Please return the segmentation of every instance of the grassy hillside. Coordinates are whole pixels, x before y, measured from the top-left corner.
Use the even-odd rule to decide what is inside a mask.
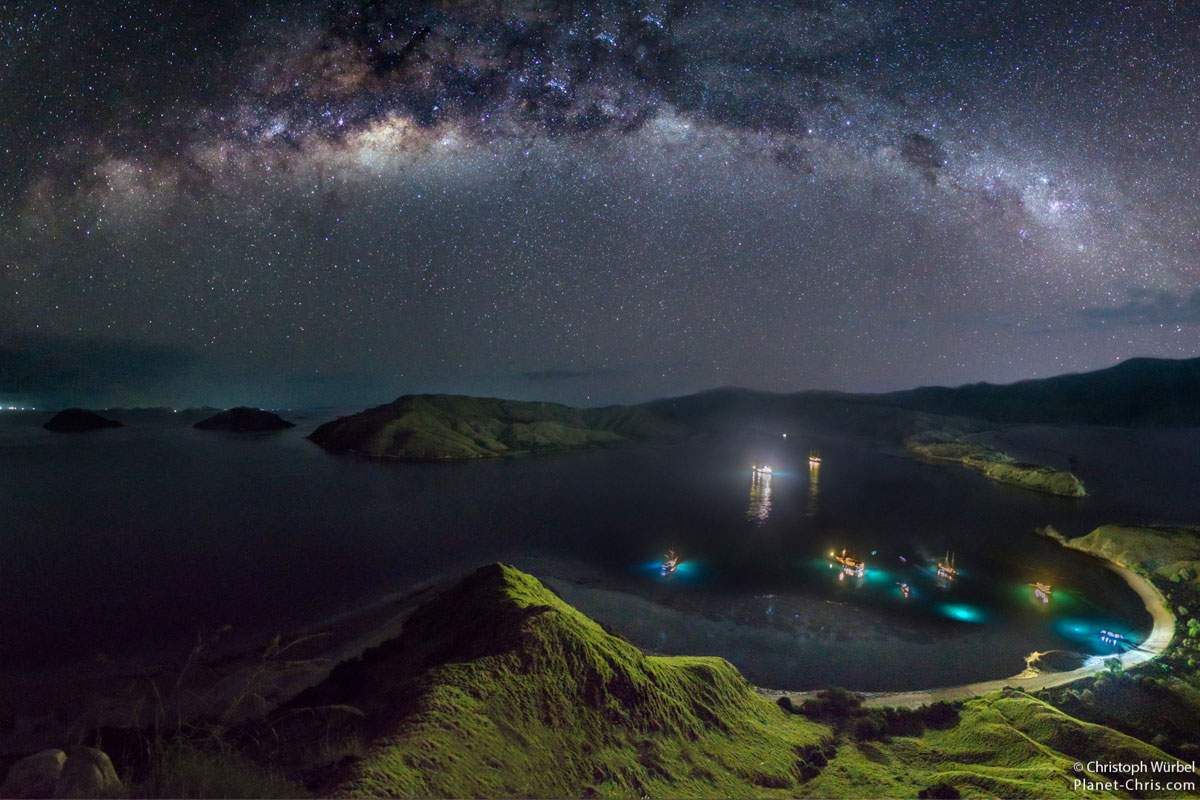
[[[470,459],[616,444],[632,440],[670,441],[682,436],[683,427],[671,424],[643,408],[618,406],[593,409],[579,409],[553,403],[515,401],[448,395],[408,395],[381,406],[322,424],[309,438],[327,449],[347,451],[372,457],[416,460]]]
[[[1037,699],[1015,690],[1003,690],[964,703],[956,724],[944,729],[931,729],[918,736],[891,736],[880,740],[852,741],[843,743],[827,768],[801,791],[804,796],[837,798],[856,797],[914,797],[921,788],[948,783],[964,797],[1037,797],[1050,798],[1128,796],[1089,792],[1073,785],[1077,776],[1094,780],[1098,777],[1073,772],[1074,762],[1096,760],[1126,763],[1142,763],[1168,759],[1164,753],[1141,741],[1105,727],[1079,721]],[[1145,796],[1181,796],[1164,792]]]
[[[1200,590],[1200,528],[1193,527],[1104,525],[1086,535],[1070,540],[1069,546],[1161,578],[1177,583],[1182,582]]]
[[[947,461],[961,464],[980,472],[990,479],[1032,490],[1066,497],[1081,497],[1087,495],[1084,487],[1075,475],[1046,466],[1015,461],[1008,455],[991,447],[944,434],[927,434],[908,439],[906,443],[908,451],[917,457],[933,461]]]
[[[601,796],[786,796],[795,790],[804,752],[818,749],[827,732],[823,727],[788,714],[757,694],[733,667],[719,658],[650,658],[561,601],[534,578],[499,564],[481,568],[457,587],[420,609],[408,622],[401,638],[337,669],[324,684],[299,697],[292,707],[350,705],[364,712],[348,733],[362,739],[361,757],[330,773],[319,792],[355,796],[547,797]],[[273,727],[296,717],[290,709],[280,712]]]
[[[567,797],[911,797],[936,784],[949,784],[966,797],[1087,797],[1112,795],[1075,789],[1073,762],[1093,759],[1134,763],[1168,758],[1156,748],[1108,728],[1082,722],[1027,694],[999,692],[930,714],[862,709],[849,693],[833,694],[850,702],[823,706],[815,713],[789,711],[756,692],[729,663],[717,658],[648,656],[567,605],[533,578],[499,563],[482,568],[414,613],[401,637],[336,668],[329,678],[259,724],[251,740],[280,743],[260,754],[302,779],[319,794],[340,796]]]

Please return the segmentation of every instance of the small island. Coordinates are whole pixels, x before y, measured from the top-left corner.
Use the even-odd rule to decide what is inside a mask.
[[[954,462],[978,471],[989,479],[1031,490],[1066,497],[1082,497],[1087,495],[1084,486],[1074,474],[1047,466],[1017,461],[1007,454],[990,446],[945,433],[927,433],[909,438],[905,443],[909,453],[923,460],[938,462]]]
[[[614,406],[584,410],[556,403],[519,401],[451,395],[405,395],[391,403],[328,422],[317,428],[308,438],[326,449],[347,452],[374,458],[416,461],[465,460],[616,445],[637,441],[672,442],[682,437],[684,428],[643,407]]]
[[[59,412],[49,421],[43,425],[44,429],[56,432],[86,432],[106,428],[123,427],[122,423],[116,420],[106,418],[92,411],[79,408],[70,408]]]
[[[257,432],[279,430],[295,427],[295,424],[282,418],[277,414],[260,409],[241,406],[220,412],[194,424],[193,427],[200,430],[211,430],[237,432]]]

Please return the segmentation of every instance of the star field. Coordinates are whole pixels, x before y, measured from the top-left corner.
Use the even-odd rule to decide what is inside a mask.
[[[923,384],[1010,380],[1097,368],[1134,355],[1195,356],[1200,348],[1200,183],[1195,178],[1200,120],[1200,11],[1188,3],[848,2],[521,0],[517,2],[316,0],[284,4],[13,3],[1,26],[0,401],[295,405],[379,402],[406,391],[456,391],[590,403],[630,401],[730,384],[772,389],[882,390]]]

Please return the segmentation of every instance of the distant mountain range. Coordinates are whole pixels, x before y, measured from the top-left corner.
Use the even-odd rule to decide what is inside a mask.
[[[1135,358],[1102,370],[1025,381],[1004,385],[981,383],[952,388],[927,387],[866,397],[876,403],[941,415],[966,416],[1001,422],[1030,422],[1121,426],[1126,427],[1171,427],[1200,426],[1200,358],[1181,360],[1145,358]]]
[[[470,459],[618,444],[630,441],[672,441],[686,432],[637,406],[616,406],[592,409],[579,409],[555,403],[518,401],[450,395],[405,395],[390,403],[322,424],[308,437],[323,447],[372,457],[419,461],[424,460]]]
[[[755,427],[787,430],[792,425],[837,430],[892,444],[931,430],[981,430],[989,423],[1047,423],[1125,426],[1200,426],[1200,360],[1134,359],[1108,369],[1004,385],[976,384],[954,388],[932,387],[882,394],[853,394],[817,391],[783,394],[736,388],[724,388],[632,406],[579,409],[559,404],[444,395],[407,395],[387,404],[326,423],[309,436],[323,447],[375,457],[411,460],[468,459],[616,444],[629,441],[672,441],[690,432],[733,430]]]
[[[980,383],[955,387],[927,387],[881,394],[855,394],[821,391],[782,394],[735,388],[724,388],[649,403],[644,406],[670,418],[707,427],[726,427],[750,419],[779,421],[795,419],[882,434],[920,424],[919,416],[957,417],[994,422],[1102,425],[1129,427],[1200,427],[1200,358],[1183,360],[1136,358],[1106,369],[1000,385]],[[919,417],[894,414],[899,409]]]

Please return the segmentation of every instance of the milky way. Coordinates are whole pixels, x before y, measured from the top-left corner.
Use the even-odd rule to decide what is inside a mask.
[[[1200,14],[1188,3],[676,2],[338,0],[295,4],[9,3],[2,25],[0,254],[0,399],[26,402],[339,404],[381,401],[405,391],[457,391],[591,403],[635,400],[721,385],[868,390],[1029,377],[1100,367],[1134,355],[1193,356],[1200,352],[1200,199],[1196,182]]]

